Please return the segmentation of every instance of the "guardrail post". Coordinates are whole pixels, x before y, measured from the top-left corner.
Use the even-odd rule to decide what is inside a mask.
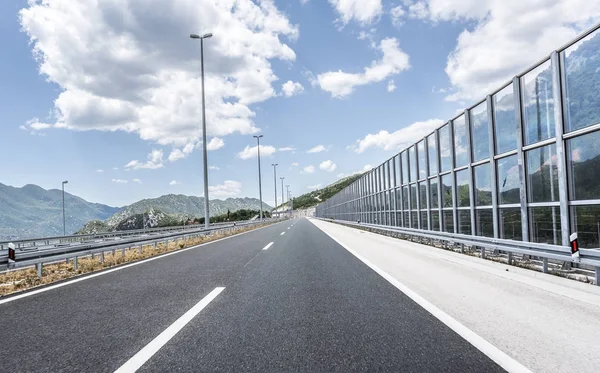
[[[125,248],[124,246],[121,250],[122,254],[122,257],[126,256],[125,255]]]
[[[157,248],[157,244],[156,240],[153,244],[153,248],[156,249]]]
[[[595,284],[596,286],[600,286],[600,267],[596,267],[595,270]]]
[[[543,258],[542,261],[542,269],[543,273],[548,273],[548,260],[547,258]]]
[[[42,276],[42,265],[44,264],[40,263],[38,263],[36,264],[37,274],[38,278],[41,278]]]
[[[138,252],[139,250],[140,255],[142,252],[142,246],[144,245],[140,244],[139,247]]]
[[[485,248],[483,247],[481,247],[481,258],[484,259],[485,259],[486,255],[485,252]]]
[[[510,252],[507,253],[508,259],[508,265],[512,265],[513,261],[513,254]]]
[[[78,270],[78,258],[76,255],[73,260],[73,264],[74,270]]]
[[[100,254],[100,262],[103,263],[104,263],[104,254],[103,250]]]

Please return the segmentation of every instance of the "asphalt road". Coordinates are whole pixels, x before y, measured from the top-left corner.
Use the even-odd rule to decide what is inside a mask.
[[[123,365],[217,287],[226,288],[146,361],[138,371],[144,372],[253,371],[321,371],[486,372],[503,371],[500,367],[348,252],[307,220],[301,219],[281,223],[180,253],[37,294],[0,305],[0,372],[113,372]],[[273,241],[267,251],[262,249]]]

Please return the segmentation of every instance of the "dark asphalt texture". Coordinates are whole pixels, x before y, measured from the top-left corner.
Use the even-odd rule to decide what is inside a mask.
[[[306,219],[300,219],[290,230],[291,220],[184,252],[0,305],[0,372],[113,372],[216,287],[223,285],[226,289],[140,368],[140,372],[176,372],[377,371],[404,372],[503,372],[500,367],[349,253]],[[270,242],[275,242],[267,251],[261,250]]]

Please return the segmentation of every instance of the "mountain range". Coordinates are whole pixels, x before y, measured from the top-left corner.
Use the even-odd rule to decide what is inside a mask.
[[[5,185],[0,182],[0,240],[21,239],[40,237],[58,236],[63,234],[62,205],[62,191],[57,189],[46,190],[36,185],[29,184],[19,188]],[[85,226],[90,221],[101,221],[107,225],[115,227],[133,215],[146,213],[150,210],[156,210],[178,219],[200,217],[204,216],[204,198],[200,197],[170,194],[156,198],[140,200],[128,206],[120,207],[113,207],[98,203],[89,202],[77,196],[65,192],[66,235],[72,234]],[[260,206],[259,200],[254,198],[229,198],[225,200],[210,200],[210,215],[214,216],[242,209],[258,210]],[[272,208],[263,202],[263,209],[269,210]]]

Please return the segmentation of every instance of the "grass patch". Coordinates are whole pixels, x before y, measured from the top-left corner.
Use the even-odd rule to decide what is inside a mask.
[[[78,260],[78,270],[74,268],[73,260],[43,266],[42,277],[38,277],[35,267],[5,273],[0,275],[0,296],[11,294],[20,291],[89,273],[131,262],[178,250],[259,228],[274,223],[266,223],[245,227],[238,227],[228,231],[215,233],[203,236],[172,241],[167,246],[163,243],[157,244],[156,248],[152,245],[143,245],[141,252],[138,246],[133,246],[123,252],[120,248],[113,253],[109,251],[104,252],[104,259],[102,263],[100,254],[95,254],[94,258],[81,256]]]

